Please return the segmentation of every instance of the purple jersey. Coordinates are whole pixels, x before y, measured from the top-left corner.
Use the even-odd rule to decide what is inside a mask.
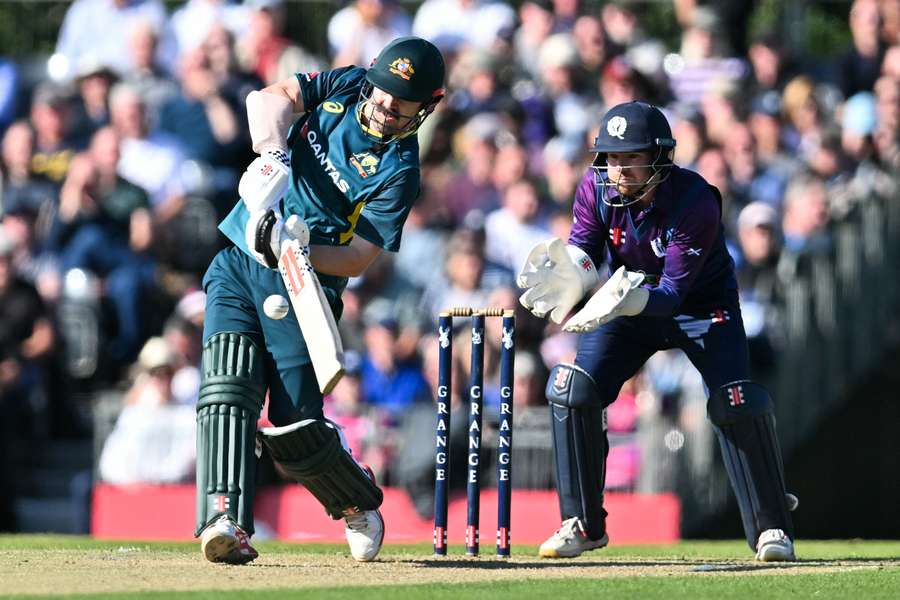
[[[648,276],[649,300],[641,315],[654,316],[701,313],[735,300],[737,287],[733,261],[726,249],[721,218],[721,203],[718,191],[695,172],[673,166],[670,175],[658,188],[651,204],[643,209],[637,203],[627,207],[609,206],[600,199],[593,169],[588,169],[577,188],[573,210],[575,219],[568,243],[584,250],[596,264],[607,261],[611,272],[623,264],[627,270],[645,272]],[[617,197],[617,192],[612,187],[606,191],[613,198]]]

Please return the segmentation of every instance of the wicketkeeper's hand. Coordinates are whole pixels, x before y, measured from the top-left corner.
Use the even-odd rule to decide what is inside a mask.
[[[252,214],[272,208],[282,199],[288,188],[290,181],[290,164],[288,154],[281,150],[268,150],[258,157],[249,165],[241,177],[238,188],[239,193],[248,210]]]
[[[308,246],[310,237],[308,227],[303,220],[296,215],[291,215],[286,226],[279,211],[270,209],[252,212],[245,228],[245,239],[247,246],[254,258],[264,266],[274,269],[278,269],[278,258],[281,252],[281,242],[287,239],[296,239],[303,248]]]
[[[619,316],[631,316],[639,314],[645,307],[649,298],[649,289],[639,287],[645,278],[643,273],[625,271],[625,266],[621,266],[591,298],[582,309],[567,321],[563,327],[564,331],[583,333],[593,331],[609,321]]]
[[[574,246],[567,246],[558,237],[537,244],[530,252],[525,264],[517,277],[517,286],[526,290],[520,298],[520,303],[527,308],[535,315],[542,318],[549,313],[552,321],[560,323],[572,308],[599,280],[594,264],[585,252]]]

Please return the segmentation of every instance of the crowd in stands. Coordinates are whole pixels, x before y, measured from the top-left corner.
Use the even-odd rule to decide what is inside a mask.
[[[74,0],[68,10],[46,76],[32,82],[14,60],[0,60],[0,90],[14,90],[15,98],[0,97],[0,215],[0,445],[11,440],[90,436],[92,399],[99,390],[122,389],[121,412],[99,461],[99,477],[112,483],[191,481],[193,463],[193,406],[198,391],[203,307],[200,279],[210,258],[225,243],[214,227],[236,200],[237,178],[252,158],[243,103],[248,92],[293,74],[351,64],[366,66],[387,41],[413,33],[437,43],[448,61],[448,95],[420,131],[423,191],[406,224],[399,253],[385,254],[345,291],[341,333],[348,352],[348,373],[326,401],[326,414],[342,427],[356,455],[373,467],[380,482],[406,487],[423,516],[431,509],[437,311],[450,306],[500,306],[517,309],[514,486],[552,487],[552,455],[543,388],[550,367],[574,357],[576,338],[520,309],[514,278],[532,244],[549,237],[568,238],[574,189],[592,159],[587,150],[607,107],[636,98],[658,104],[669,118],[676,140],[675,163],[699,172],[723,193],[725,231],[737,269],[754,370],[772,369],[778,354],[781,281],[798,255],[829,251],[829,221],[846,210],[847,192],[895,186],[900,159],[900,1],[858,0],[848,3],[850,43],[832,63],[790,52],[778,30],[750,30],[751,2],[673,1],[681,41],[670,48],[642,23],[642,2],[428,0],[416,6],[391,0],[352,0],[334,14],[327,28],[328,55],[317,56],[283,27],[285,6],[280,0],[186,0],[168,12],[161,0]],[[609,489],[652,491],[667,488],[659,459],[683,449],[679,431],[705,428],[703,385],[679,355],[660,354],[626,386],[610,411]],[[468,332],[462,319],[457,322],[453,400],[454,448],[464,448]],[[488,422],[497,409],[498,324],[488,325],[486,397]],[[641,434],[661,419],[667,424],[654,442]],[[709,463],[710,447],[691,458],[693,466]],[[463,481],[462,461],[451,475]]]

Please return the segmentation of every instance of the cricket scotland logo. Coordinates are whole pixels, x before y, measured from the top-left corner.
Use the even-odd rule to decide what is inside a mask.
[[[350,164],[355,168],[358,173],[362,178],[366,178],[370,175],[375,175],[380,160],[375,156],[368,152],[363,152],[361,153],[354,153],[349,160]]]
[[[623,136],[627,128],[628,124],[625,118],[620,116],[614,116],[607,122],[607,131],[609,135],[618,139],[624,140]]]
[[[405,80],[409,81],[415,72],[412,62],[409,58],[396,58],[389,66],[389,71],[393,74],[398,76]]]

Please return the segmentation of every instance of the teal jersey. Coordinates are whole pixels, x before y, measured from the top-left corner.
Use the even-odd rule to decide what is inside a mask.
[[[420,182],[418,143],[415,135],[381,145],[364,132],[356,116],[356,110],[366,71],[358,67],[345,67],[322,73],[297,74],[306,113],[297,120],[288,135],[291,169],[291,185],[280,205],[283,217],[295,214],[303,218],[310,230],[310,243],[321,245],[348,245],[355,234],[387,251],[398,251],[403,225],[419,192]],[[249,214],[243,202],[238,202],[218,227],[237,247],[249,254],[243,233]],[[339,293],[346,284],[346,279],[319,273],[321,283]]]

